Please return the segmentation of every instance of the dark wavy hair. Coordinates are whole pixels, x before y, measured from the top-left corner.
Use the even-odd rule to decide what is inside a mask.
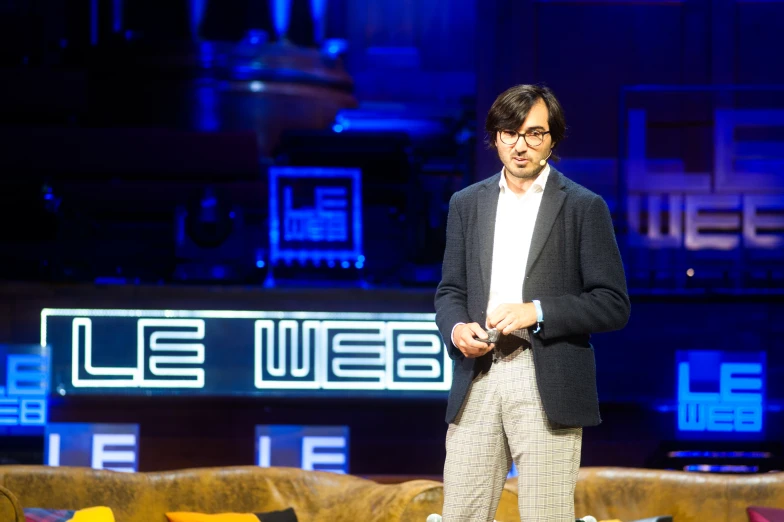
[[[553,150],[566,136],[566,123],[562,107],[552,91],[547,86],[522,84],[509,88],[498,96],[489,110],[485,124],[486,135],[485,140],[488,148],[495,148],[495,137],[497,132],[501,130],[517,130],[523,123],[531,109],[541,99],[547,107],[549,116],[548,121],[551,138],[553,142]],[[557,161],[558,157],[554,152],[552,158]]]

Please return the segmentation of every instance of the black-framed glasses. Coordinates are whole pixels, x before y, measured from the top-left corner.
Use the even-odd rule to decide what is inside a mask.
[[[542,144],[545,135],[550,134],[550,131],[533,130],[525,133],[520,133],[513,130],[498,130],[501,142],[507,145],[516,145],[520,136],[522,136],[527,145],[531,147],[536,147]]]

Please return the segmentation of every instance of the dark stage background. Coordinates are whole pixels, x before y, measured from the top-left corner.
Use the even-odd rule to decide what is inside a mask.
[[[42,309],[227,311],[430,314],[443,252],[447,205],[452,193],[499,170],[497,156],[483,145],[484,116],[497,94],[516,83],[546,83],[562,101],[570,128],[556,167],[609,201],[633,299],[631,321],[623,331],[594,336],[603,424],[585,431],[582,464],[685,469],[689,465],[743,465],[746,472],[782,469],[784,289],[784,69],[780,64],[784,2],[740,0],[499,0],[491,2],[472,0],[171,0],[4,0],[0,12],[0,346],[40,344]],[[139,424],[139,471],[253,463],[256,424],[331,425],[350,427],[350,473],[363,475],[440,476],[444,455],[446,392],[369,394],[361,389],[333,393],[200,396],[156,390],[58,394],[54,382],[48,395],[49,422]],[[680,363],[690,364],[686,392],[712,394],[722,390],[721,364],[745,364],[742,405],[723,397],[712,429],[679,430],[679,410],[689,400],[679,380]],[[0,436],[2,462],[44,463],[44,435],[39,432]],[[104,345],[107,357],[135,339],[116,339]],[[752,404],[746,428],[733,422],[747,404]],[[71,346],[61,343],[49,347],[67,359]],[[733,460],[720,452],[747,452]]]

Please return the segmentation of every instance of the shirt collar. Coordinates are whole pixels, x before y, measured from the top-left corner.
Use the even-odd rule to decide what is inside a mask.
[[[551,170],[550,164],[548,162],[537,178],[534,181],[530,189],[526,192],[526,196],[531,190],[534,192],[543,192]],[[502,193],[507,193],[508,185],[505,174],[505,166],[501,173],[499,184]]]

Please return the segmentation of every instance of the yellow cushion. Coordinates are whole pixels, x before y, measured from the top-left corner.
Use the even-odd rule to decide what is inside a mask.
[[[69,522],[116,522],[111,508],[100,506],[98,507],[86,508],[75,512],[73,517]]]
[[[249,513],[238,513],[206,514],[191,512],[169,512],[165,514],[170,522],[259,522],[259,518],[255,514]]]

